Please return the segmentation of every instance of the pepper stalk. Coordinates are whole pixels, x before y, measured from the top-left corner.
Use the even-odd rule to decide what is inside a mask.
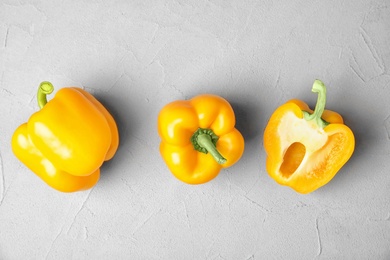
[[[38,89],[37,98],[38,104],[41,110],[47,103],[47,95],[51,94],[54,90],[54,86],[49,82],[45,81],[41,83]]]
[[[199,128],[193,135],[191,138],[191,142],[196,150],[205,154],[210,153],[216,161],[216,162],[220,164],[224,164],[227,160],[222,156],[216,148],[216,144],[219,138],[211,129],[205,129]]]
[[[313,113],[311,115],[308,111],[303,111],[304,117],[305,120],[310,121],[314,121],[319,127],[324,128],[330,123],[322,119],[322,115],[325,109],[326,99],[326,88],[325,84],[321,81],[319,80],[315,80],[315,81],[312,88],[312,92],[317,93],[318,93],[318,96],[316,105]]]

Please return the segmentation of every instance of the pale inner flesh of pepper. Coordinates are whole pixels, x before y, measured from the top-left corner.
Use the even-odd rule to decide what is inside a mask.
[[[280,175],[286,178],[290,178],[294,173],[305,172],[310,172],[310,169],[317,168],[319,162],[318,158],[315,158],[315,153],[325,146],[328,140],[328,135],[322,128],[318,127],[316,123],[312,121],[308,121],[302,118],[298,118],[293,112],[289,112],[281,118],[281,121],[278,130],[278,135],[280,136],[281,156],[283,159],[278,167]]]

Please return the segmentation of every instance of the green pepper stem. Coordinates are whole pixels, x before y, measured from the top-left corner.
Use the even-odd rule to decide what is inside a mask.
[[[217,147],[213,144],[211,136],[207,134],[199,134],[197,137],[197,141],[198,145],[207,150],[219,164],[224,164],[227,160],[220,154],[216,148]]]
[[[326,99],[326,88],[325,84],[321,81],[319,80],[315,80],[315,81],[312,88],[312,92],[317,93],[318,93],[318,96],[316,105],[313,113],[311,114],[305,111],[304,112],[304,117],[307,121],[311,121],[314,120],[317,125],[322,128],[323,128],[329,124],[329,123],[325,121],[321,118],[323,113],[325,109]]]
[[[53,86],[50,82],[45,81],[41,83],[38,89],[37,98],[38,104],[41,110],[44,107],[48,101],[47,100],[47,95],[52,93],[54,91],[54,87]]]

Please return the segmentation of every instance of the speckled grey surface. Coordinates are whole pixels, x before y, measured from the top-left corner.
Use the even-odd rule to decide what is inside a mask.
[[[390,259],[390,244],[390,4],[389,0],[373,1],[202,1],[26,1],[0,0],[0,259],[315,259]],[[121,144],[115,158],[103,166],[101,180],[92,190],[71,194],[60,193],[47,186],[14,157],[10,147],[10,140],[14,130],[39,108],[36,103],[36,87],[44,80],[51,81],[57,89],[67,86],[80,86],[91,92],[112,112],[119,126]],[[268,118],[279,105],[291,98],[299,98],[314,106],[316,95],[309,91],[315,78],[323,80],[328,87],[327,108],[343,114],[346,124],[355,132],[356,148],[351,159],[328,185],[308,195],[299,195],[289,188],[278,185],[266,173],[262,137]],[[180,182],[171,175],[159,154],[159,139],[156,128],[158,111],[168,102],[191,97],[201,93],[216,93],[230,101],[237,115],[237,126],[246,140],[245,154],[236,165],[220,173],[216,179],[204,185],[190,186]]]

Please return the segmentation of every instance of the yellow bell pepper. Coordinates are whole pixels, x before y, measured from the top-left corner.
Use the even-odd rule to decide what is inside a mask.
[[[291,100],[277,109],[272,115],[265,130],[264,137],[264,146],[267,154],[266,167],[269,174],[274,180],[280,184],[289,186],[298,192],[304,194],[309,193],[321,187],[329,182],[349,159],[354,151],[355,141],[353,133],[343,122],[342,117],[337,113],[329,110],[325,110],[326,96],[326,87],[321,81],[316,80],[313,85],[312,91],[318,93],[318,99],[314,112],[309,108],[307,104],[299,100]]]
[[[33,114],[28,121],[17,128],[12,138],[12,149],[17,158],[50,186],[57,190],[65,192],[71,192],[88,189],[94,186],[100,178],[100,166],[106,161],[113,157],[119,145],[119,139],[117,127],[114,119],[101,103],[90,94],[82,89],[74,87],[60,89],[52,100],[47,102],[46,95],[52,93],[54,89],[50,82],[42,82],[38,90],[38,103],[41,110]]]
[[[221,97],[209,94],[204,94],[195,97],[190,100],[180,100],[167,104],[160,112],[158,116],[158,132],[162,140],[160,146],[160,152],[170,171],[180,180],[189,184],[201,184],[209,181],[216,177],[222,168],[230,167],[238,161],[242,155],[244,150],[244,140],[241,134],[235,127],[235,117],[233,109],[227,101]]]

